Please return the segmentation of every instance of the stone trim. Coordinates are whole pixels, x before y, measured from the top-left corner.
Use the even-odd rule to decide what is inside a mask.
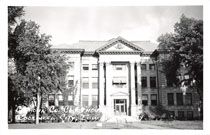
[[[129,50],[129,52],[123,51],[125,52],[120,51],[122,52],[114,51],[107,51],[105,52],[98,52],[99,54],[103,54],[116,55],[122,54],[125,55],[131,55],[129,54],[137,55],[141,55],[142,53],[143,52],[137,51],[130,52]]]

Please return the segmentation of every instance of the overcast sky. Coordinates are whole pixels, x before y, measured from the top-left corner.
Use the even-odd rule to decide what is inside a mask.
[[[64,43],[69,44],[78,42],[80,40],[108,40],[120,36],[128,40],[133,40],[137,41],[142,40],[149,40],[152,42],[157,43],[158,36],[167,32],[173,32],[173,28],[174,24],[178,21],[181,15],[184,14],[188,17],[192,17],[198,19],[203,19],[203,7],[201,6],[164,6],[156,6],[154,7],[150,6],[146,7],[140,6],[136,7],[132,6],[126,7],[121,7],[112,6],[108,7],[25,7],[26,15],[25,13],[24,19],[34,21],[40,25],[41,33],[45,33],[52,36],[51,44],[56,45],[62,44]]]

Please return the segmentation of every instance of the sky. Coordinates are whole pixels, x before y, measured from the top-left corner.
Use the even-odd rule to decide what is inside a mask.
[[[146,41],[150,40],[152,42],[157,43],[157,38],[162,34],[169,32],[173,32],[174,23],[178,22],[182,14],[188,17],[192,17],[196,19],[203,19],[203,6],[117,6],[95,7],[40,7],[30,6],[25,8],[25,15],[22,19],[30,20],[34,21],[40,25],[40,32],[53,36],[50,43],[55,46],[62,44],[70,44],[75,43],[80,41],[78,40],[99,40],[106,41],[113,38],[120,36],[130,41]]]

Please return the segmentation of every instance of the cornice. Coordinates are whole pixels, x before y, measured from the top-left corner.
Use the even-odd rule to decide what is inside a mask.
[[[86,50],[82,49],[71,49],[67,48],[69,49],[65,48],[54,48],[51,50],[55,50],[61,53],[68,54],[80,54],[84,52]]]
[[[140,55],[143,53],[140,51],[99,51],[98,54],[103,55],[103,54],[116,55],[123,55],[121,54],[126,55]]]

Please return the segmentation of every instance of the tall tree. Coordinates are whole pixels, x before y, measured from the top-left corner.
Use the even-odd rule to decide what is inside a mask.
[[[177,22],[174,26],[174,33],[173,33],[162,35],[158,38],[159,45],[159,49],[162,50],[167,50],[168,54],[167,55],[167,59],[163,60],[163,64],[165,71],[167,79],[173,81],[173,83],[177,84],[177,80],[176,78],[178,75],[181,65],[184,65],[188,75],[190,75],[188,79],[185,79],[181,81],[183,82],[190,87],[195,87],[199,95],[200,101],[201,112],[201,116],[202,116],[203,100],[203,21],[201,20],[197,20],[193,18],[187,18],[186,16],[182,15],[179,22]],[[178,82],[179,84],[182,82]]]
[[[9,6],[8,9],[8,59],[9,57],[8,62],[8,113],[10,116],[10,109],[12,113],[11,119],[12,118],[13,124],[15,121],[15,106],[19,105],[17,104],[22,104],[24,101],[23,91],[18,91],[19,87],[15,84],[19,84],[21,79],[21,75],[17,73],[17,72],[14,59],[15,49],[17,45],[16,42],[14,34],[14,30],[19,21],[19,20],[24,13],[23,7],[19,7]]]
[[[15,58],[16,67],[20,74],[24,76],[21,85],[23,92],[28,95],[32,95],[32,97],[36,96],[36,124],[40,123],[39,122],[39,111],[41,100],[43,94],[48,94],[54,92],[63,91],[66,87],[65,79],[67,71],[68,66],[65,61],[66,61],[66,57],[61,55],[59,52],[54,51],[50,49],[51,45],[49,43],[51,37],[44,34],[39,34],[39,27],[36,23],[31,21],[29,22],[22,20],[20,24],[15,29],[14,34],[17,40],[16,39],[17,44]]]
[[[9,26],[8,39],[8,51],[9,57],[14,61],[15,67],[9,66],[10,70],[15,69],[15,71],[12,75],[14,76],[9,75],[8,83],[9,95],[9,99],[20,99],[17,97],[27,97],[33,99],[36,97],[36,124],[40,123],[39,122],[39,109],[41,105],[41,100],[43,94],[55,93],[59,91],[64,91],[66,87],[65,79],[67,71],[68,66],[65,61],[66,61],[66,57],[58,52],[51,49],[51,45],[49,43],[51,37],[46,35],[39,32],[39,25],[32,21],[28,22],[24,20],[20,20],[18,24],[16,18],[17,18],[24,14],[23,7],[8,7],[8,22]]]

